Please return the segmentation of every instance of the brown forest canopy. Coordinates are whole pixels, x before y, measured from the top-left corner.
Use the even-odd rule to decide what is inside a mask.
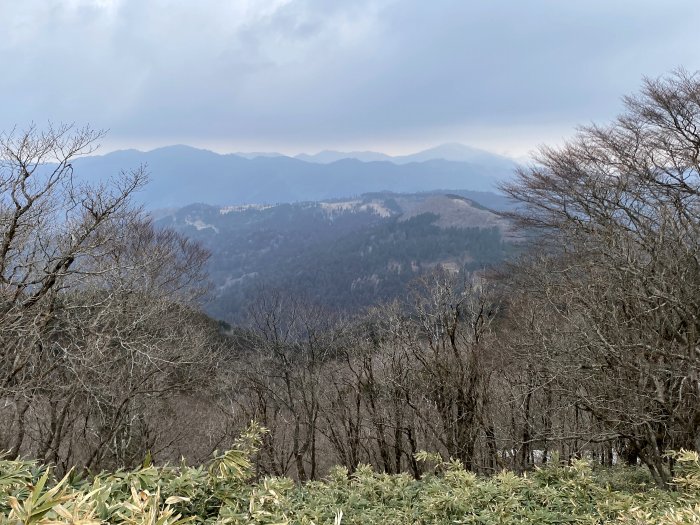
[[[279,291],[263,294],[249,313],[249,322],[224,336],[197,311],[196,302],[202,291],[203,250],[175,233],[155,228],[129,198],[144,182],[143,170],[130,171],[99,187],[74,182],[70,160],[91,151],[100,133],[63,127],[5,134],[0,142],[1,225],[0,396],[0,448],[60,464],[96,468],[138,464],[149,451],[155,461],[202,460],[216,448],[225,448],[253,418],[268,429],[256,459],[256,472],[316,480],[339,462],[352,471],[365,462],[388,472],[423,473],[415,453],[424,450],[458,460],[465,468],[486,473],[586,455],[604,464],[620,461],[645,463],[659,484],[668,484],[674,473],[666,450],[700,448],[700,78],[681,70],[662,79],[646,81],[640,94],[625,99],[625,112],[610,125],[585,127],[563,147],[543,148],[533,164],[503,189],[523,206],[509,217],[539,234],[537,248],[497,274],[460,275],[441,269],[425,275],[401,299],[348,318]]]
[[[91,185],[73,178],[72,160],[93,151],[102,134],[92,130],[50,126],[44,129],[15,130],[0,136],[0,388],[1,408],[0,447],[14,457],[21,453],[67,466],[75,463],[90,466],[130,463],[132,451],[142,457],[143,448],[150,446],[146,418],[160,397],[186,389],[200,371],[193,362],[206,367],[213,347],[193,306],[200,291],[206,254],[200,247],[172,232],[154,229],[146,215],[130,204],[131,195],[146,182],[143,168],[118,174],[109,183]]]

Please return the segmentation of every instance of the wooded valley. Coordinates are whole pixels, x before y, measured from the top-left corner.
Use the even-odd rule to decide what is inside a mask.
[[[251,457],[251,477],[286,476],[298,481],[320,480],[339,466],[360,477],[366,463],[380,472],[419,479],[431,471],[433,463],[452,461],[463,471],[492,476],[506,469],[520,474],[545,465],[574,465],[582,457],[597,465],[643,465],[658,488],[672,488],[678,464],[672,452],[700,448],[700,78],[681,71],[658,80],[647,80],[639,94],[625,98],[625,112],[611,124],[587,126],[562,147],[546,148],[502,190],[521,206],[501,214],[527,231],[529,248],[504,264],[458,272],[440,266],[421,272],[399,296],[351,315],[280,288],[262,289],[240,324],[226,327],[202,313],[198,304],[207,291],[204,271],[208,251],[176,231],[156,225],[131,197],[147,181],[143,167],[116,175],[110,182],[91,184],[73,175],[73,160],[92,151],[102,133],[68,126],[15,130],[1,135],[0,172],[0,447],[8,459],[31,458],[54,465],[57,473],[139,467],[145,459],[156,464],[202,464],[218,450],[230,449],[252,421],[265,428]]]

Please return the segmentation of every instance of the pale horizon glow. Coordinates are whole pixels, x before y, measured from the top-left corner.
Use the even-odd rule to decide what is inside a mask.
[[[237,146],[226,143],[203,142],[193,138],[172,142],[165,141],[134,144],[128,142],[120,143],[109,140],[109,132],[95,154],[102,155],[121,150],[135,149],[146,152],[165,147],[176,145],[185,145],[222,154],[251,153],[277,153],[291,157],[301,154],[315,154],[323,151],[356,152],[377,152],[392,156],[408,155],[448,143],[457,143],[519,160],[528,160],[540,145],[560,145],[575,134],[577,124],[559,129],[544,127],[539,128],[523,126],[525,129],[514,128],[514,136],[528,131],[534,139],[532,143],[524,144],[516,140],[510,140],[502,135],[503,130],[499,128],[489,129],[482,128],[481,133],[467,134],[456,133],[425,141],[388,141],[380,144],[362,143],[353,143],[347,144],[333,143],[308,149],[290,147],[283,145],[276,146],[263,143],[241,143]]]

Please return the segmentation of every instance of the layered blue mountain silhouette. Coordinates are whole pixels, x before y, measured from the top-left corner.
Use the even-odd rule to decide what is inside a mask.
[[[98,179],[112,176],[120,171],[146,166],[151,181],[137,198],[151,209],[183,206],[195,202],[226,205],[240,204],[315,201],[381,191],[412,192],[459,188],[480,191],[495,191],[498,181],[510,177],[516,165],[513,160],[491,153],[457,144],[447,144],[412,155],[394,157],[372,152],[326,152],[294,158],[273,153],[223,154],[181,145],[164,147],[150,151],[124,150],[80,159],[75,162],[76,171]]]

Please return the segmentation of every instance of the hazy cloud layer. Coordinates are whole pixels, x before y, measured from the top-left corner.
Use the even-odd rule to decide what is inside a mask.
[[[450,140],[520,154],[542,141],[556,140],[570,132],[574,123],[609,119],[620,108],[620,95],[636,90],[643,75],[657,76],[677,66],[700,70],[700,48],[696,31],[700,24],[700,2],[694,0],[543,1],[499,0],[487,1],[361,0],[342,2],[323,0],[201,0],[190,2],[174,0],[62,0],[0,1],[0,57],[2,61],[0,127],[35,121],[74,121],[111,129],[107,147],[144,147],[172,143],[187,143],[227,151],[247,149],[316,150],[329,147],[404,150]]]

